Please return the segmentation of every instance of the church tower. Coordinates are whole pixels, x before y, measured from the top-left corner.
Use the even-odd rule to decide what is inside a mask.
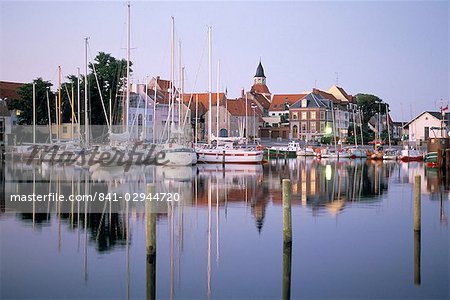
[[[264,70],[261,61],[260,61],[256,71],[256,73],[254,77],[254,84],[257,84],[266,85],[266,78],[264,74]]]
[[[268,99],[272,98],[271,97],[271,94],[266,84],[266,78],[262,64],[260,59],[260,61],[257,67],[256,73],[254,77],[254,82],[252,87],[251,88],[251,93],[254,93],[261,94]]]

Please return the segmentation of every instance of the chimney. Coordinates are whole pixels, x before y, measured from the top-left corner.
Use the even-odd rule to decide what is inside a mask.
[[[318,94],[319,92],[319,90],[315,88],[314,87],[312,92],[315,94]]]
[[[244,92],[244,88],[242,88],[241,91],[241,98],[244,98],[245,97]]]

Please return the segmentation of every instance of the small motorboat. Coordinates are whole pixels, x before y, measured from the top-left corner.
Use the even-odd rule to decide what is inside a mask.
[[[309,147],[305,147],[305,148],[298,150],[296,154],[298,155],[296,156],[316,156],[316,154],[313,148]]]
[[[416,149],[411,148],[406,146],[402,151],[401,149],[400,158],[403,162],[418,161],[423,161],[424,157],[423,153]]]
[[[385,150],[383,156],[383,160],[397,160],[398,158],[398,151],[396,149],[390,148]]]

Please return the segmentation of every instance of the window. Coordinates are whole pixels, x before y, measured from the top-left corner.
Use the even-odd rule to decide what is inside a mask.
[[[275,113],[272,113],[272,116],[275,116]]]
[[[316,113],[317,112],[314,111],[310,112],[310,118],[311,120],[315,120],[316,118]]]
[[[67,133],[67,127],[65,126],[63,126],[63,133]]]
[[[293,112],[292,115],[292,119],[294,120],[298,120],[298,113],[297,112]]]
[[[320,118],[321,120],[325,120],[325,111],[320,111]]]
[[[302,122],[301,127],[301,131],[303,132],[307,132],[307,123],[306,122]]]
[[[274,104],[273,108],[277,108],[277,104]]]
[[[298,129],[297,125],[294,125],[292,128],[292,136],[294,139],[298,137]]]
[[[310,125],[310,131],[313,133],[317,132],[316,131],[316,122],[311,122]]]
[[[307,99],[303,99],[301,102],[301,107],[306,108],[308,105]]]
[[[301,114],[301,116],[302,120],[306,120],[307,118],[307,112],[305,111],[304,110]]]
[[[323,133],[325,132],[325,122],[320,122],[320,132]]]

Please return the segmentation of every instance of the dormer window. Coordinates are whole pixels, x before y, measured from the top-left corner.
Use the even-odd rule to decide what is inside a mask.
[[[306,108],[308,104],[307,99],[303,99],[301,102],[301,106],[302,108]]]

